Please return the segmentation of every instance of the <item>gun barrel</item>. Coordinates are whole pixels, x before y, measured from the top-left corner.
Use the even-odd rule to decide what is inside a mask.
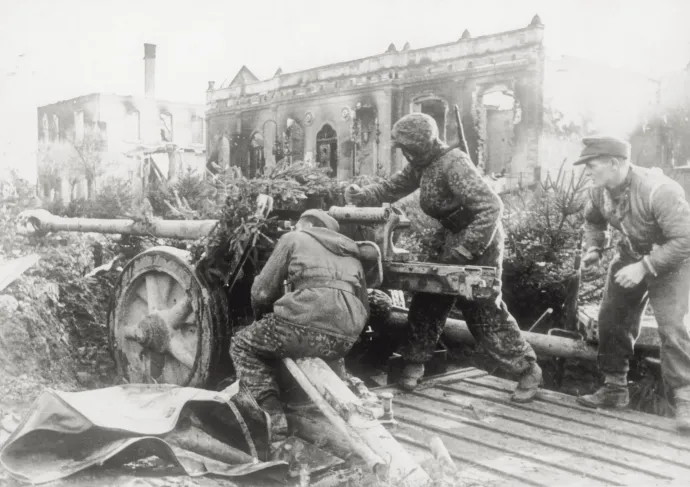
[[[213,227],[217,224],[217,220],[200,220],[196,221],[184,220],[155,220],[148,222],[142,222],[129,219],[100,219],[78,218],[67,218],[55,216],[44,210],[27,211],[23,217],[39,233],[64,231],[86,233],[91,232],[107,234],[125,234],[139,236],[153,236],[163,238],[197,239],[209,234]]]
[[[390,218],[393,209],[386,207],[360,207],[350,206],[340,207],[334,206],[329,209],[328,214],[335,219],[342,223],[351,223],[368,224],[384,222]]]

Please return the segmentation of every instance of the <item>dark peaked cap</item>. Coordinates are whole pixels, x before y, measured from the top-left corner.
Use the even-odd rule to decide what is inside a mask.
[[[599,157],[605,156],[618,157],[630,159],[631,147],[629,143],[616,137],[610,136],[594,136],[582,138],[582,142],[585,146],[580,155],[579,159],[574,162],[573,165],[580,165],[585,164],[590,160]]]

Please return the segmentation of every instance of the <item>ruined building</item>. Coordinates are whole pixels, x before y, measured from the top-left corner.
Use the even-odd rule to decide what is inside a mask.
[[[544,27],[537,15],[526,28],[473,38],[467,30],[454,41],[443,45],[413,49],[407,44],[399,51],[393,43],[382,53],[369,57],[286,74],[279,69],[271,79],[260,80],[245,66],[228,82],[218,87],[210,81],[207,92],[207,147],[210,158],[219,164],[237,166],[248,176],[256,175],[282,158],[311,161],[330,168],[334,177],[345,179],[358,175],[387,175],[401,168],[404,161],[401,153],[391,147],[391,126],[405,114],[416,111],[426,112],[438,122],[441,136],[450,146],[459,142],[453,107],[458,104],[472,158],[488,172],[504,173],[530,181],[538,177],[540,169],[539,148],[542,124],[544,57],[543,42]]]
[[[95,93],[39,107],[37,113],[39,148],[38,174],[39,192],[43,198],[60,198],[64,202],[85,197],[92,192],[97,179],[111,174],[132,179],[137,168],[137,155],[143,153],[156,162],[156,167],[167,174],[171,150],[183,166],[197,166],[203,169],[206,157],[205,148],[204,105],[155,99],[156,45],[144,44],[144,96],[125,96],[107,93]]]

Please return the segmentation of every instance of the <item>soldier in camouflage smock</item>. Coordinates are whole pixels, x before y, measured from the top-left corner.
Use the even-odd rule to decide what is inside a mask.
[[[504,243],[504,235],[501,222],[502,202],[498,196],[483,179],[480,173],[465,153],[458,149],[451,149],[440,140],[436,123],[430,116],[420,113],[413,113],[403,117],[394,125],[392,135],[395,146],[401,149],[409,164],[385,182],[361,188],[352,184],[344,194],[348,203],[367,206],[396,201],[419,189],[421,209],[428,215],[438,220],[443,226],[436,236],[435,259],[445,264],[491,266],[497,268],[499,280],[501,275]],[[453,296],[418,293],[413,296],[409,312],[409,337],[400,352],[406,364],[400,384],[404,389],[414,389],[423,376],[425,363],[430,359],[441,335],[448,315],[454,304],[462,311],[468,326],[478,344],[505,368],[521,379],[512,399],[519,402],[527,402],[532,400],[541,382],[542,375],[534,352],[524,339],[515,320],[508,311],[500,295],[493,301],[480,303]]]

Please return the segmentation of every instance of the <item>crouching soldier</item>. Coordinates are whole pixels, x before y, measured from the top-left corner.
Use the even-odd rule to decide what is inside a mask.
[[[577,402],[590,407],[624,407],[630,402],[627,381],[629,359],[633,357],[635,341],[639,335],[641,318],[648,301],[652,304],[661,340],[661,369],[664,380],[675,392],[677,426],[682,430],[690,430],[690,318],[689,305],[690,283],[690,208],[681,185],[659,172],[630,164],[630,145],[625,141],[611,137],[599,136],[582,139],[585,147],[575,165],[584,165],[592,184],[585,210],[585,239],[588,249],[583,260],[585,277],[598,265],[605,242],[605,232],[610,225],[623,233],[616,256],[610,265],[598,318],[599,334],[598,365],[605,379],[604,386],[593,394],[580,397]]]
[[[251,290],[252,304],[257,320],[234,336],[230,351],[238,378],[271,417],[271,434],[273,444],[287,437],[287,421],[280,401],[276,377],[278,362],[283,358],[317,357],[336,364],[346,355],[364,328],[369,312],[366,284],[357,243],[339,233],[339,223],[322,210],[309,210],[302,214],[296,225],[296,230],[285,235],[279,240],[265,266],[255,280]]]
[[[400,149],[410,164],[387,181],[362,188],[352,184],[344,194],[348,203],[372,206],[396,201],[420,188],[420,208],[428,215],[438,220],[443,227],[437,236],[435,260],[446,264],[490,266],[497,268],[497,278],[501,278],[504,238],[501,221],[502,203],[498,195],[493,191],[466,154],[458,149],[451,149],[440,140],[436,123],[430,116],[420,113],[412,113],[401,118],[392,129],[393,144]],[[499,296],[493,301],[479,303],[460,297],[416,292],[412,299],[408,316],[409,334],[406,342],[400,352],[405,364],[400,384],[402,388],[410,390],[416,387],[424,372],[424,363],[430,360],[443,330],[448,315],[455,303],[461,310],[469,328],[478,344],[505,368],[520,379],[512,400],[526,403],[534,398],[542,379],[542,372],[537,364],[534,351],[524,339],[516,322]]]

